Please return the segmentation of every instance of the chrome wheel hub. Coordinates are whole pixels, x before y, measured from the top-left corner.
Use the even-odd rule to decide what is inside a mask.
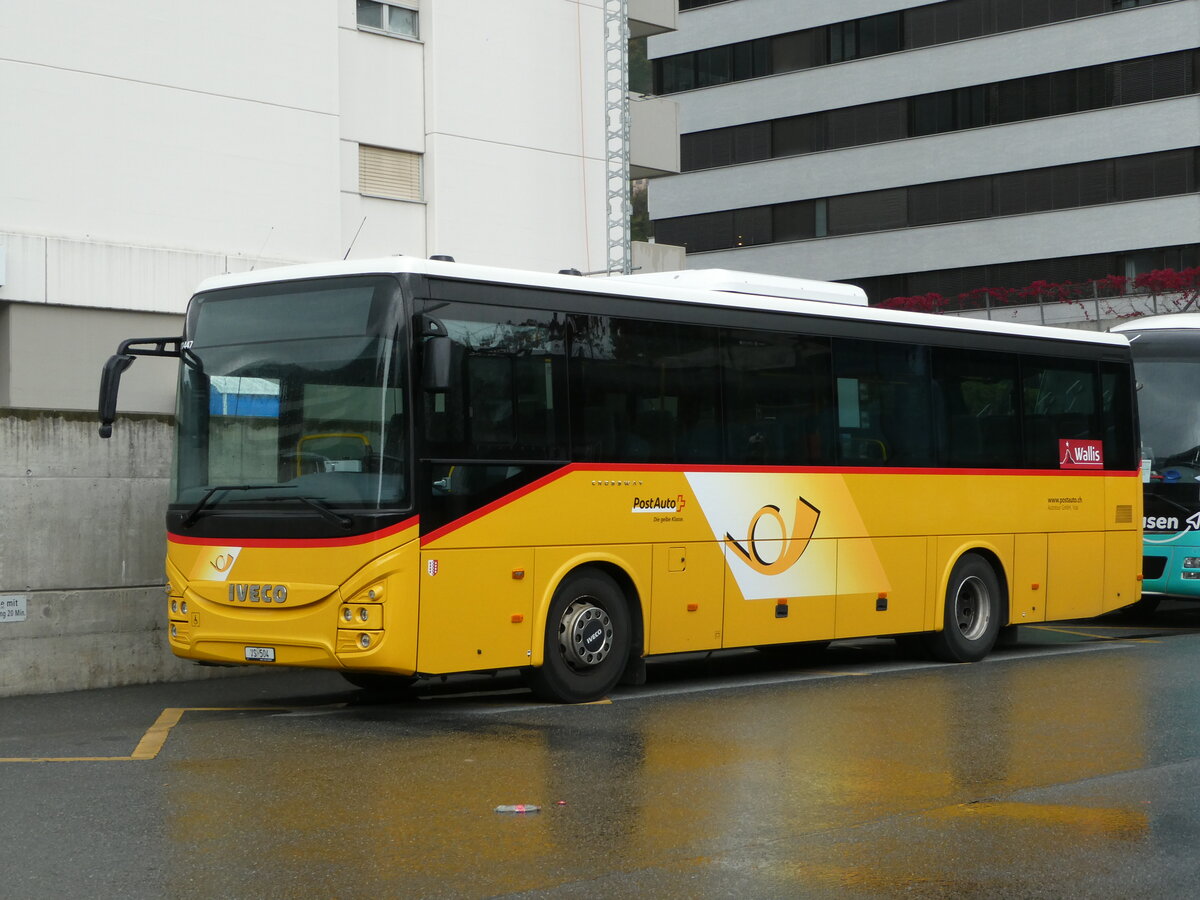
[[[954,610],[957,626],[963,637],[969,640],[978,640],[986,631],[990,623],[991,613],[991,603],[986,584],[977,576],[968,576],[960,585],[955,597]]]
[[[579,598],[572,602],[565,611],[560,622],[558,637],[561,651],[568,664],[577,669],[594,667],[606,659],[613,647],[613,626],[608,613],[588,598]]]

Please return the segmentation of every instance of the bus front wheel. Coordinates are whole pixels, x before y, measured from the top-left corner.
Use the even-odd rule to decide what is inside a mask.
[[[947,662],[974,662],[983,659],[995,644],[1000,628],[1003,605],[1000,585],[994,570],[979,554],[966,553],[957,562],[952,570],[946,592],[943,630],[926,635],[927,650],[937,659]]]
[[[625,669],[630,652],[632,628],[630,612],[623,592],[609,575],[596,569],[581,569],[568,576],[556,590],[549,608],[545,635],[543,665],[526,670],[526,681],[539,698],[556,702],[584,702],[600,699],[615,686]]]

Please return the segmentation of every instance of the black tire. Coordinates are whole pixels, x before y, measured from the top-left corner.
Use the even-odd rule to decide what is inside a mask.
[[[417,680],[414,676],[392,675],[379,673],[359,672],[344,672],[340,673],[345,680],[355,687],[369,692],[382,695],[393,694],[403,694]]]
[[[946,592],[943,630],[925,635],[926,647],[936,659],[946,662],[974,662],[983,659],[994,646],[1002,624],[1001,617],[1005,606],[999,582],[993,569],[982,557],[974,553],[965,553],[957,562],[952,570]]]
[[[549,608],[544,639],[544,660],[542,665],[525,670],[526,681],[539,698],[554,702],[587,702],[602,698],[616,685],[626,667],[632,643],[632,624],[627,598],[613,579],[601,570],[586,568],[572,573],[557,588]]]

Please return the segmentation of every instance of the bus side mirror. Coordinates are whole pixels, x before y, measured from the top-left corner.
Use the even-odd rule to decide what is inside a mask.
[[[423,345],[423,363],[422,386],[427,393],[446,392],[450,390],[452,350],[452,340],[445,335],[427,338]]]
[[[104,364],[100,384],[98,407],[100,422],[99,434],[101,438],[110,438],[112,433],[112,424],[116,416],[117,397],[122,373],[134,363],[135,357],[131,355],[118,353],[110,357]]]
[[[191,350],[185,351],[182,337],[161,337],[124,340],[119,346],[117,353],[109,358],[103,367],[100,385],[98,407],[100,422],[99,433],[101,438],[111,438],[112,424],[116,416],[117,397],[121,375],[134,361],[136,356],[145,356],[179,358]]]

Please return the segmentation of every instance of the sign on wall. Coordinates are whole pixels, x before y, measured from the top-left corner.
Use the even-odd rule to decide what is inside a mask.
[[[27,616],[27,597],[23,595],[0,595],[0,624],[25,621]]]

